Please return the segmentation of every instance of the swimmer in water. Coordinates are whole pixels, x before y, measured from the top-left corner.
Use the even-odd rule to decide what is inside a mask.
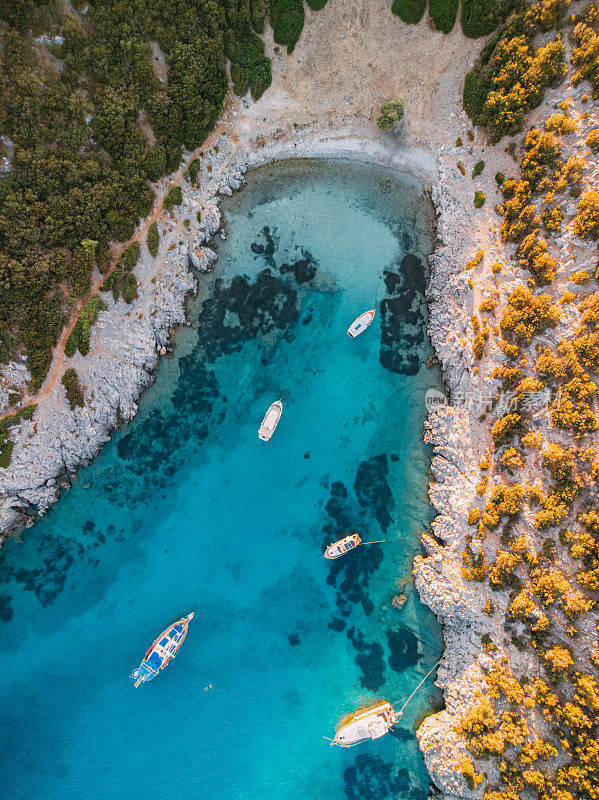
[[[214,688],[212,684],[207,685],[209,686],[204,687],[204,691],[206,692]]]

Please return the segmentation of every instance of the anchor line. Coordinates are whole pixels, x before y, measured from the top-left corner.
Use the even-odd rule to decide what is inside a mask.
[[[412,698],[420,688],[430,675],[438,666],[441,663],[442,657],[427,673],[421,681],[408,698],[400,710],[397,715],[398,718],[402,716],[404,710]]]
[[[362,542],[359,544],[364,545],[379,543],[383,543],[387,540],[375,540],[377,541]]]

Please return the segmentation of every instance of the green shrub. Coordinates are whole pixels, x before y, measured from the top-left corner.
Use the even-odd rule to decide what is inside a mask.
[[[18,414],[22,419],[27,420],[31,420],[35,411],[37,407],[37,404],[29,404],[19,410]]]
[[[121,255],[120,260],[126,270],[132,270],[137,263],[139,257],[140,249],[139,242],[135,241],[126,248]]]
[[[14,446],[14,442],[8,439],[0,439],[0,468],[8,468],[11,462],[11,459]]]
[[[477,209],[483,208],[481,207],[486,203],[486,198],[485,194],[477,190],[474,196],[474,204]]]
[[[264,34],[264,27],[266,12],[266,6],[267,8],[266,0],[249,0],[250,16],[252,27],[259,34]]]
[[[81,311],[73,329],[66,341],[65,346],[65,356],[72,357],[78,348],[82,355],[86,355],[89,351],[90,330],[92,325],[97,319],[99,311],[106,309],[105,305],[98,295],[93,295]]]
[[[189,163],[187,172],[189,180],[192,185],[196,184],[197,175],[200,168],[200,160],[196,158]]]
[[[158,181],[161,176],[165,173],[166,163],[166,152],[163,143],[158,143],[148,150],[145,155],[142,162],[141,168],[147,179],[153,182]]]
[[[471,70],[466,74],[465,79],[463,95],[463,107],[469,117],[476,123],[481,119],[489,91],[490,85],[489,79],[475,70]]]
[[[270,85],[272,80],[270,60],[264,54],[265,46],[263,40],[248,30],[243,37],[238,38],[231,48],[226,51],[231,63],[231,77],[236,94],[243,96],[250,88],[253,99],[258,99]],[[219,151],[215,147],[215,152]]]
[[[114,301],[117,302],[121,294],[126,272],[123,266],[119,263],[110,275],[105,279],[100,288],[101,291],[112,291]]]
[[[306,0],[308,6],[313,10],[321,10],[326,4],[327,0]]]
[[[150,253],[155,258],[158,252],[160,239],[157,223],[155,221],[148,230],[147,239],[147,246]]]
[[[16,156],[9,174],[0,175],[0,273],[3,283],[0,299],[0,357],[10,357],[6,350],[25,345],[34,387],[41,387],[52,359],[52,350],[67,319],[63,310],[88,292],[94,254],[85,242],[98,242],[97,251],[105,254],[109,241],[127,241],[154,201],[148,183],[179,167],[183,144],[191,149],[201,146],[221,110],[227,89],[226,58],[245,72],[254,98],[270,83],[270,61],[264,54],[264,44],[252,33],[251,24],[263,26],[265,0],[196,2],[136,4],[130,0],[117,3],[92,3],[84,20],[64,14],[55,2],[28,2],[5,5],[2,32],[2,109],[1,132],[14,143]],[[47,47],[60,59],[60,70],[48,68],[45,45],[34,43],[31,37],[60,30],[65,40],[59,45]],[[168,66],[168,82],[164,84],[155,78],[149,41],[158,41]],[[147,124],[156,135],[156,144],[149,147],[143,128]],[[290,4],[284,1],[272,3],[274,18],[278,7]],[[302,0],[291,3],[303,17]],[[48,26],[39,29],[40,17],[47,18]],[[14,29],[12,19],[21,21]]]
[[[74,329],[69,335],[65,343],[65,355],[70,358],[74,355],[78,348],[78,338]]]
[[[424,14],[426,6],[426,0],[394,0],[391,9],[392,13],[397,16],[405,22],[409,24],[417,24],[422,18]]]
[[[429,13],[434,23],[435,29],[444,33],[449,33],[453,28],[456,20],[459,3],[459,0],[429,0]]]
[[[122,291],[122,295],[125,302],[129,304],[138,297],[137,288],[137,281],[135,277],[132,273],[127,273],[124,280]]]
[[[270,22],[273,31],[275,43],[287,46],[287,52],[292,54],[304,24],[305,13],[303,5],[303,0],[270,0],[269,8]]]
[[[92,273],[95,255],[95,250],[98,242],[88,239],[81,241],[81,245],[75,248],[72,253],[70,268],[70,281],[74,294],[78,296],[85,295],[89,289],[90,281]]]
[[[182,202],[182,191],[180,186],[173,186],[169,191],[165,198],[163,203],[163,207],[167,210],[172,209],[176,205],[180,205]]]
[[[68,368],[65,372],[61,380],[61,382],[65,388],[66,398],[72,411],[77,406],[82,407],[84,400],[83,392],[80,386],[78,376],[74,368]]]
[[[20,392],[9,392],[8,397],[8,402],[9,406],[15,406],[19,401],[21,397],[21,396]]]
[[[149,187],[141,188],[135,207],[137,217],[145,218],[150,212],[156,199],[155,192]]]
[[[502,11],[502,4],[496,0],[462,0],[461,24],[464,35],[470,38],[477,38],[488,34],[495,30],[500,20]]]
[[[476,178],[478,176],[482,173],[484,169],[485,163],[482,159],[475,164],[475,165],[473,169],[472,176],[472,178]]]
[[[82,312],[78,319],[74,330],[77,330],[77,335],[79,352],[84,356],[88,354],[90,345],[90,341],[91,327],[89,317]]]
[[[404,102],[399,98],[381,104],[380,115],[376,120],[377,126],[383,130],[389,130],[393,127],[394,123],[400,121],[404,115]]]
[[[505,178],[503,173],[499,172],[497,172],[495,176],[495,180],[499,187],[500,186],[504,183]]]

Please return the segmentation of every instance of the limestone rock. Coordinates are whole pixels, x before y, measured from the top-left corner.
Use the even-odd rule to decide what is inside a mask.
[[[187,253],[191,265],[197,270],[201,272],[211,272],[216,261],[217,257],[213,250],[204,246],[196,249],[188,248]]]
[[[465,758],[470,756],[463,743],[453,729],[454,722],[445,710],[432,716],[427,717],[417,731],[417,736],[432,782],[443,794],[444,798],[475,798],[480,796],[480,792],[469,788],[460,771],[455,768],[460,758]]]

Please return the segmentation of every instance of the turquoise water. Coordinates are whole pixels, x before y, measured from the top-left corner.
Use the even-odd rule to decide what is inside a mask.
[[[19,543],[9,542],[0,555],[0,667],[2,675],[0,746],[5,761],[0,796],[12,800],[137,800],[144,797],[262,800],[423,799],[429,784],[413,731],[415,720],[440,700],[430,680],[409,707],[393,735],[349,750],[332,749],[322,736],[332,736],[337,718],[368,699],[385,698],[400,705],[441,653],[440,625],[420,603],[410,580],[419,533],[433,517],[427,498],[428,452],[421,440],[425,391],[440,380],[425,364],[430,351],[424,332],[424,256],[431,251],[430,210],[418,186],[371,167],[319,162],[290,162],[250,173],[247,188],[223,204],[228,227],[214,274],[203,277],[199,298],[190,305],[195,327],[178,332],[175,358],[164,360],[134,422],[114,436],[94,464],[80,472],[70,491]],[[193,610],[197,613],[179,655],[156,680],[135,690],[127,677],[165,625]],[[359,548],[333,564],[320,557],[323,546],[353,530],[385,544]],[[260,443],[256,430],[270,402],[283,398],[283,417],[270,444]],[[350,341],[345,329],[360,312],[376,307],[376,320],[362,336]],[[400,611],[390,604],[403,578],[408,601]]]

